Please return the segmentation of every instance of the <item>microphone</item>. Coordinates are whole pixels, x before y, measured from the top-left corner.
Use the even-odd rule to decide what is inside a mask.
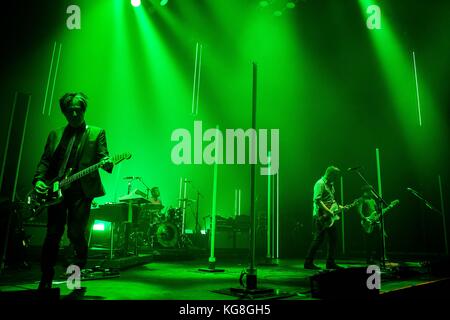
[[[411,188],[408,187],[406,188],[407,190],[408,191],[415,194],[419,194],[420,193],[415,190]]]
[[[349,168],[346,170],[347,172],[356,171],[363,168],[363,166],[356,166],[358,167],[353,167]]]

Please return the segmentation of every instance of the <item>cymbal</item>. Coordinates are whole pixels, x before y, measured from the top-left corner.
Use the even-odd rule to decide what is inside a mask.
[[[187,201],[190,202],[188,201],[195,202],[197,201],[194,199],[183,199],[179,198],[176,200],[183,201]]]

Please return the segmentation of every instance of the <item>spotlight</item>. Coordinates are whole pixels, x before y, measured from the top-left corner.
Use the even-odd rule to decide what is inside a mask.
[[[134,7],[139,7],[141,5],[141,1],[139,0],[131,0],[131,5]]]
[[[260,1],[259,4],[259,6],[263,8],[268,6],[269,4],[269,2],[267,1]]]
[[[168,2],[168,0],[161,0],[160,2],[160,6],[165,6]]]
[[[276,11],[274,11],[273,15],[277,17],[283,16],[282,15],[282,11],[278,10]]]

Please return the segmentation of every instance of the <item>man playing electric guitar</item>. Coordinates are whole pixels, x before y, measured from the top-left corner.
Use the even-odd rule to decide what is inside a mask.
[[[324,176],[317,181],[314,186],[313,207],[313,215],[314,233],[312,242],[305,260],[304,268],[316,270],[321,268],[314,264],[314,259],[317,251],[322,244],[326,236],[328,236],[328,253],[326,265],[326,269],[337,269],[342,268],[335,263],[335,259],[337,244],[337,229],[336,224],[333,223],[336,215],[336,210],[343,209],[343,207],[337,204],[334,197],[335,189],[334,184],[340,174],[340,170],[333,166],[331,166],[326,169]]]
[[[61,110],[68,122],[67,126],[51,131],[48,137],[43,154],[38,165],[33,181],[35,191],[45,195],[49,190],[48,183],[54,179],[63,177],[70,167],[76,172],[101,161],[104,170],[111,173],[114,165],[109,158],[106,141],[105,131],[100,128],[86,125],[84,118],[87,105],[87,97],[82,93],[66,93],[59,100]],[[95,171],[71,184],[68,188],[62,191],[63,197],[62,202],[48,207],[48,220],[46,237],[42,248],[41,267],[42,274],[39,286],[39,290],[51,288],[52,282],[54,276],[60,241],[64,232],[66,221],[68,226],[67,235],[75,251],[76,261],[73,263],[82,269],[86,266],[88,249],[85,235],[92,201],[94,197],[101,196],[105,194],[100,178],[99,172]]]
[[[375,198],[374,200],[371,186],[366,185],[362,187],[363,195],[357,209],[361,219],[361,224],[364,234],[364,238],[366,254],[367,264],[374,264],[381,259],[381,241],[380,237],[381,233],[380,222],[380,215],[377,211]],[[383,216],[389,210],[398,204],[399,200],[395,200],[390,203],[390,205],[382,210]]]

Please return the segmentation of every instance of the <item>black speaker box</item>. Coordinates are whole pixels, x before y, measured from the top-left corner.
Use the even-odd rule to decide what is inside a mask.
[[[216,229],[215,238],[215,248],[218,249],[233,249],[234,247],[234,229],[230,228],[221,227]]]
[[[367,272],[367,268],[351,268],[328,271],[325,271],[310,277],[311,289],[312,298],[327,299],[361,299],[376,298],[379,294],[379,289],[369,289],[367,285],[367,281],[372,274]]]

